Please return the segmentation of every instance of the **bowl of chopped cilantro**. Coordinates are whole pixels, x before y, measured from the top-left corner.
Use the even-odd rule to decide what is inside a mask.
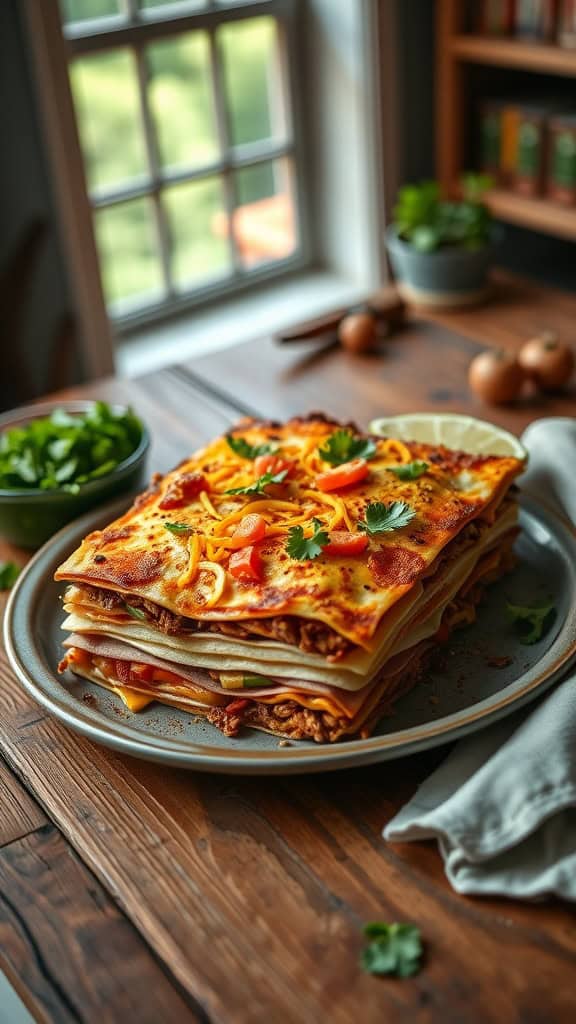
[[[144,478],[149,441],[148,431],[131,409],[98,401],[68,401],[27,406],[0,416],[0,534],[10,542],[29,548],[37,547],[68,522],[92,507],[121,493],[139,488]]]

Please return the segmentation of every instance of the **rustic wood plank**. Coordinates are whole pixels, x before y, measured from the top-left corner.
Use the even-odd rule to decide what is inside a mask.
[[[568,344],[575,345],[574,324],[576,317],[576,295],[527,280],[507,271],[499,270],[492,273],[492,293],[489,302],[474,308],[428,313],[427,318],[475,340],[482,344],[516,351],[523,342],[543,330],[554,330]],[[546,414],[535,409],[534,416]]]
[[[67,1024],[100,1020],[105,1021],[136,1020],[144,1024],[185,1024],[207,1020],[202,1011],[196,1013],[179,993],[133,927],[51,824],[0,849],[0,964],[36,1019]]]
[[[346,421],[353,419],[365,427],[373,417],[412,411],[451,411],[467,413],[489,419],[519,434],[535,417],[547,415],[570,415],[574,413],[576,392],[573,387],[563,395],[522,400],[516,406],[488,407],[470,394],[467,383],[469,361],[490,342],[480,342],[439,324],[415,320],[382,344],[377,353],[355,356],[334,347],[324,347],[316,341],[281,346],[268,337],[203,357],[179,368],[195,386],[211,388],[212,394],[233,403],[240,394],[244,408],[256,410],[268,417],[281,419],[292,415],[320,409]],[[510,328],[501,328],[509,342]]]
[[[559,907],[509,908],[501,901],[479,902],[458,898],[429,864],[438,860],[432,849],[424,859],[403,858],[381,841],[380,828],[433,764],[432,757],[337,775],[284,781],[196,776],[132,761],[101,750],[48,719],[27,728],[25,745],[13,741],[35,710],[20,695],[9,710],[0,702],[12,756],[68,837],[187,991],[217,1020],[238,1022],[274,1019],[290,1022],[327,1019],[348,1024],[360,1006],[366,1021],[413,1019],[490,1022],[527,1018],[532,1005],[546,1006],[551,1019],[562,1019],[572,997],[566,985],[576,954],[572,912]],[[373,918],[417,920],[430,946],[427,969],[408,986],[364,977],[357,964],[362,921]]]
[[[17,780],[4,762],[0,758],[0,847],[25,836],[48,822],[45,814]]]

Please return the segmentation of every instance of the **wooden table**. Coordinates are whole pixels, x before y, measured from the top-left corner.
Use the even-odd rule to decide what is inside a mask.
[[[147,764],[109,752],[66,730],[20,691],[4,659],[0,663],[0,860],[0,964],[38,1020],[62,1023],[86,1021],[188,1022],[324,1022],[482,1024],[559,1022],[575,1020],[576,924],[572,908],[552,902],[541,905],[458,897],[448,886],[434,845],[389,846],[381,839],[381,828],[444,754],[444,750],[360,770],[300,778],[262,780],[193,774]],[[484,412],[470,400],[465,383],[465,369],[480,340],[515,345],[538,326],[574,327],[576,299],[531,291],[509,279],[501,279],[497,305],[482,311],[411,324],[376,356],[355,358],[307,344],[281,349],[264,339],[132,382],[109,380],[70,393],[131,402],[153,430],[152,467],[164,470],[247,410],[277,416],[318,407],[365,424],[374,414],[420,408]],[[358,968],[362,923],[372,919],[412,921],[420,926],[428,947],[425,969],[410,982],[371,978]],[[535,415],[575,413],[574,395],[488,414],[497,421],[518,431]],[[0,557],[27,558],[4,545]]]

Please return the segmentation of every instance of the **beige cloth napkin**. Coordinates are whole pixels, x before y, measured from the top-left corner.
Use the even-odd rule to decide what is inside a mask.
[[[384,838],[396,842],[436,838],[443,857],[447,876],[455,891],[470,894],[496,894],[534,900],[552,894],[576,901],[576,669],[565,680],[533,705],[458,743],[446,759],[384,829]],[[576,419],[550,417],[530,425],[522,439],[530,454],[529,466],[521,481],[521,488],[555,506],[576,523]]]

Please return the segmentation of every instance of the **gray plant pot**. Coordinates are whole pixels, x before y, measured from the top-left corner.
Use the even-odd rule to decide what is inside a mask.
[[[391,226],[386,230],[386,245],[395,275],[397,287],[403,298],[412,304],[438,307],[461,306],[476,303],[484,298],[488,290],[487,273],[492,263],[498,239],[496,232],[491,242],[480,249],[470,250],[456,246],[448,246],[432,252],[420,252],[398,237],[396,229]]]

